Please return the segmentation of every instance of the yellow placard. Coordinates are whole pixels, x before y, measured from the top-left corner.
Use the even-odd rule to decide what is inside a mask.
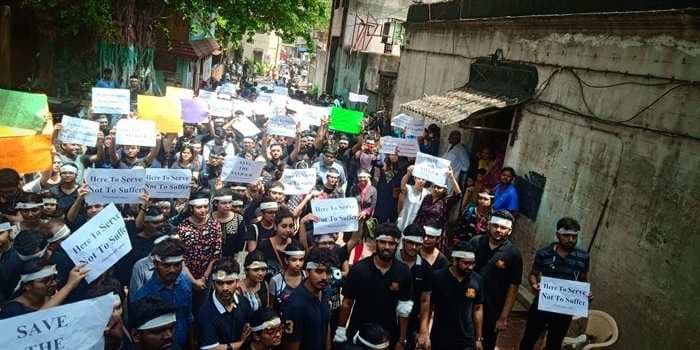
[[[37,135],[35,136],[28,136],[8,137],[0,138],[0,168],[12,168],[21,173],[26,173],[42,171],[48,168],[52,165],[52,158],[51,151],[52,139],[51,135]]]
[[[137,100],[137,110],[140,119],[155,121],[157,131],[164,133],[173,133],[182,134],[183,130],[183,122],[181,116],[181,102],[177,99],[166,97],[158,97],[154,96],[138,95]]]

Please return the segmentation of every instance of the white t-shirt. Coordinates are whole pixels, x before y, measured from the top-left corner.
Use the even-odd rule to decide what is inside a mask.
[[[406,226],[407,226],[413,222],[415,218],[423,200],[429,193],[428,189],[423,188],[421,192],[415,191],[412,185],[406,185],[406,194],[404,197],[404,201],[402,209],[398,217],[397,221],[397,225],[402,232]]]

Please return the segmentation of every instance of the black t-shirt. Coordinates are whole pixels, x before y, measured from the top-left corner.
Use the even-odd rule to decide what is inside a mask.
[[[442,349],[455,349],[474,348],[475,334],[473,318],[473,309],[475,305],[482,304],[484,300],[481,275],[473,271],[460,282],[454,277],[448,268],[433,271],[432,275],[433,289],[431,296],[431,301],[434,307],[433,327],[431,333],[431,342],[434,347]]]
[[[276,252],[269,238],[262,240],[258,243],[257,250],[261,251],[265,256],[268,266],[268,280],[273,276],[278,273],[282,272],[286,266],[284,266],[285,262],[284,260],[285,256],[283,252]],[[299,242],[293,237],[292,240],[299,244]]]
[[[30,308],[16,301],[12,300],[1,306],[0,312],[0,319],[5,319],[22,315],[33,312],[38,310]]]
[[[325,340],[330,320],[330,313],[329,302],[324,293],[320,299],[312,295],[306,287],[302,285],[292,293],[287,303],[286,309],[285,332],[285,339],[292,342],[300,342],[299,349],[310,350],[321,350],[325,349]]]
[[[523,266],[521,253],[508,239],[499,246],[492,250],[489,245],[489,239],[488,235],[481,235],[470,239],[470,244],[476,253],[476,262],[474,269],[483,279],[483,289],[485,294],[485,298],[484,302],[486,306],[485,312],[491,315],[500,314],[503,307],[508,289],[511,284],[519,285],[521,281]]]
[[[445,255],[444,254],[440,252],[438,256],[432,265],[428,263],[424,258],[423,261],[432,271],[443,269],[448,267],[449,266],[449,262]]]
[[[399,301],[410,301],[413,295],[412,275],[407,265],[394,259],[391,266],[384,274],[374,265],[374,255],[354,264],[348,276],[342,293],[344,297],[354,298],[355,303],[347,334],[354,334],[363,323],[376,323],[385,328],[390,334],[392,340],[396,340],[398,336],[398,323],[396,315],[396,308]]]
[[[259,245],[265,240],[270,238],[274,233],[274,227],[267,229],[262,226],[261,222],[251,224],[246,233],[247,234],[246,241],[257,241]]]
[[[205,348],[212,347],[217,344],[223,345],[240,341],[243,327],[249,320],[252,313],[252,309],[247,299],[239,295],[236,295],[237,302],[235,307],[231,311],[227,311],[212,292],[209,296],[206,301],[199,309],[195,319],[195,326],[197,330],[197,335],[200,347]]]

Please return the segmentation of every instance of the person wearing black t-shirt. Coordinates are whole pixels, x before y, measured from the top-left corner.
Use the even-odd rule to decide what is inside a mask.
[[[452,250],[452,262],[449,267],[432,272],[433,291],[431,297],[434,312],[431,339],[432,350],[483,350],[482,328],[484,295],[481,276],[477,273],[472,271],[475,264],[475,254],[466,242],[458,242]]]
[[[266,198],[258,205],[262,216],[259,222],[252,224],[250,228],[247,232],[248,236],[246,239],[246,251],[251,252],[257,250],[259,243],[273,235],[275,230],[275,220],[276,214],[279,208],[278,203],[270,198]]]
[[[394,259],[400,238],[400,231],[394,223],[382,223],[375,228],[376,253],[373,255],[354,264],[349,273],[343,291],[344,297],[338,327],[335,332],[334,342],[342,343],[347,341],[347,334],[355,334],[359,326],[365,323],[377,323],[386,329],[389,333],[392,346],[400,350],[406,347],[408,318],[413,307],[412,294],[412,275],[407,265]],[[347,329],[343,326],[351,319]],[[350,319],[350,309],[354,310]]]
[[[513,216],[506,210],[498,210],[493,213],[489,222],[489,235],[482,235],[472,238],[469,243],[476,254],[476,263],[474,270],[483,278],[484,300],[483,346],[485,350],[494,350],[499,333],[508,329],[508,317],[516,300],[518,288],[521,282],[522,272],[522,257],[520,252],[508,238],[512,232],[512,227],[514,220]]]

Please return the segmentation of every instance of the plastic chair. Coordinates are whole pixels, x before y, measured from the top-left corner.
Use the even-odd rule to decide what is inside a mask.
[[[563,342],[565,346],[570,346],[577,349],[587,341],[594,341],[583,347],[583,350],[599,349],[608,347],[612,345],[618,340],[619,332],[616,322],[612,316],[605,312],[598,310],[589,310],[585,332],[585,334],[574,337],[566,337]]]

